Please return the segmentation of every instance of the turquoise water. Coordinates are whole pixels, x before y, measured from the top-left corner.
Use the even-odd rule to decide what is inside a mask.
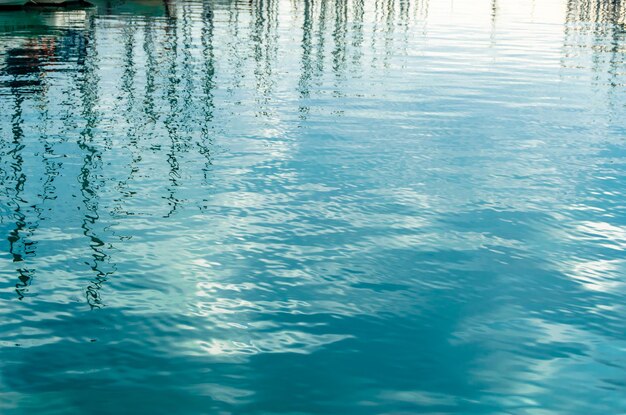
[[[185,2],[101,2],[92,7],[0,11],[0,414],[31,414],[626,414],[626,5],[617,1],[275,0]]]

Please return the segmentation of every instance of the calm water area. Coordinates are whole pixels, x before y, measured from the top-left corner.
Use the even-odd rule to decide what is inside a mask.
[[[614,0],[190,0],[96,0],[90,5],[0,11],[0,415],[169,414],[333,415],[418,414],[626,415],[626,3]]]

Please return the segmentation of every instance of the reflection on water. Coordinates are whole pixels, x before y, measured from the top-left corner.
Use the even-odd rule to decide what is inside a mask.
[[[626,4],[618,0],[482,1],[395,0],[99,1],[92,7],[0,11],[0,368],[0,413],[43,413],[512,413],[581,414],[626,412],[623,388],[626,365],[625,220]]]

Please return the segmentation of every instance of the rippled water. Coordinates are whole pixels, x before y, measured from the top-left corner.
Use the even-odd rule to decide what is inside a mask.
[[[626,412],[626,4],[619,1],[563,0],[402,0],[269,0],[198,2],[107,1],[88,7],[0,11],[0,411],[3,415],[26,414],[617,414]]]

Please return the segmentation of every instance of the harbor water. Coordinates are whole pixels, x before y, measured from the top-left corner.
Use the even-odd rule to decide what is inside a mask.
[[[1,415],[44,414],[285,414],[421,414],[612,415],[626,412],[626,3],[615,0],[218,0],[98,0],[88,4],[0,11],[0,411]]]

